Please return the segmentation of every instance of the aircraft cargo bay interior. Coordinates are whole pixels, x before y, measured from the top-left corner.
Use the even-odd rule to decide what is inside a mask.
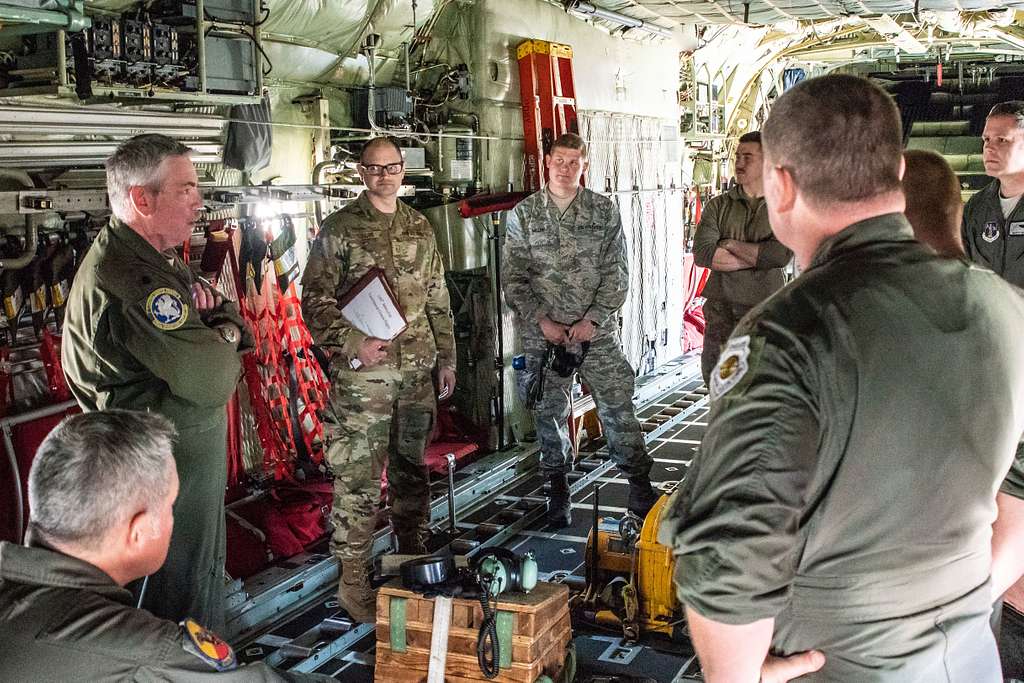
[[[1024,682],[1024,34],[1024,2],[764,0],[0,0],[0,681],[145,680],[582,683]]]

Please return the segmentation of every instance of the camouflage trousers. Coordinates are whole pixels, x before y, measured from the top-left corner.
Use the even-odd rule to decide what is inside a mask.
[[[701,359],[701,371],[706,386],[710,387],[710,376],[719,359],[721,352],[735,327],[752,307],[746,305],[734,304],[724,301],[709,300],[704,303],[703,308],[705,319],[704,341]]]
[[[647,451],[643,433],[636,417],[632,398],[635,384],[634,372],[622,352],[617,335],[605,335],[594,340],[578,372],[593,396],[611,457],[622,472],[629,476],[648,474],[653,460]],[[544,378],[544,391],[533,412],[538,440],[542,449],[541,468],[545,475],[570,471],[572,464],[572,450],[568,429],[572,378],[564,378],[547,368]],[[526,367],[516,373],[517,390],[521,399],[525,402],[529,386],[538,375],[547,344],[545,340],[523,339]]]
[[[398,370],[385,368],[368,371],[332,370],[332,414],[325,415],[326,457],[335,474],[333,504],[331,516],[334,529],[331,541],[332,552],[341,560],[370,559],[373,534],[381,519],[381,476],[386,466],[392,526],[397,534],[426,533],[429,520],[428,474],[424,461],[424,451],[433,428],[436,408],[435,391],[430,371],[421,369]]]

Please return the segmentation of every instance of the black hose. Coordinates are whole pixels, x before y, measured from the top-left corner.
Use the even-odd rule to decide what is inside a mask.
[[[480,602],[484,618],[479,631],[477,642],[477,653],[478,663],[483,674],[488,679],[494,679],[499,673],[500,652],[498,639],[495,613],[490,604],[489,600],[490,592],[488,587],[481,586]],[[489,645],[490,656],[488,659],[488,643]]]

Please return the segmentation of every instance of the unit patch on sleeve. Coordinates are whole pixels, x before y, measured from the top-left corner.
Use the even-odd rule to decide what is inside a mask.
[[[159,329],[168,331],[177,329],[183,325],[188,316],[188,305],[175,290],[164,287],[155,290],[149,294],[146,304],[146,312],[153,325]]]
[[[742,379],[749,369],[750,343],[750,335],[744,335],[739,337],[731,338],[722,352],[718,362],[711,374],[710,398],[713,402],[734,387]]]
[[[204,661],[217,671],[226,671],[235,669],[237,664],[235,655],[231,647],[217,635],[204,628],[192,619],[186,619],[180,624],[184,632],[183,645],[184,650]]]

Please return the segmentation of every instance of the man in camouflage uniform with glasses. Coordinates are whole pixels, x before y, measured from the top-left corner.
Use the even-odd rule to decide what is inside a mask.
[[[455,386],[455,349],[452,320],[442,264],[432,228],[426,218],[397,199],[405,172],[401,150],[394,138],[374,138],[363,147],[358,170],[367,188],[356,200],[326,219],[312,247],[303,278],[303,313],[313,337],[330,358],[329,372],[332,386],[331,410],[326,416],[327,456],[335,475],[332,550],[343,566],[338,600],[357,621],[373,622],[376,602],[368,578],[373,534],[378,522],[381,472],[387,467],[392,524],[400,553],[423,554],[429,519],[429,494],[424,452],[434,424],[437,397],[432,374],[436,366],[440,397],[450,396]],[[340,314],[340,302],[360,278],[373,268],[382,268],[408,322],[408,328],[392,341],[365,336]]]
[[[525,402],[532,392],[548,345],[563,346],[576,355],[579,372],[592,393],[612,458],[629,479],[628,510],[643,518],[659,497],[648,479],[652,463],[633,405],[634,372],[622,352],[616,315],[626,299],[629,277],[624,238],[618,207],[608,199],[580,185],[587,163],[587,147],[579,136],[568,132],[555,140],[545,161],[549,174],[548,186],[521,202],[508,216],[507,237],[503,255],[505,297],[517,314],[526,360],[526,369],[517,373],[518,389]],[[537,398],[533,412],[542,452],[541,467],[549,483],[548,522],[553,529],[571,525],[571,513],[568,474],[572,467],[572,453],[568,437],[569,401],[572,379],[552,370],[545,372],[543,394]]]

